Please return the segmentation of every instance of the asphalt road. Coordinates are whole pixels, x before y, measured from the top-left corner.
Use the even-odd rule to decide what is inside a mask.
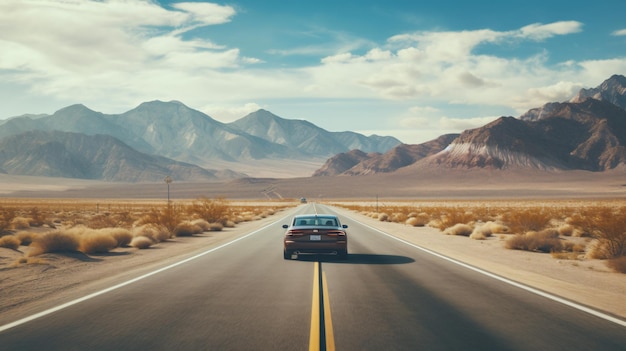
[[[343,262],[327,256],[311,256],[289,261],[282,258],[282,225],[286,219],[256,231],[234,243],[206,252],[187,261],[107,292],[91,297],[10,327],[0,325],[0,350],[303,350],[310,349],[371,350],[626,350],[626,327],[490,277],[386,236],[349,218],[340,217],[349,227],[349,259]],[[311,204],[297,208],[296,212],[332,212],[331,208]]]

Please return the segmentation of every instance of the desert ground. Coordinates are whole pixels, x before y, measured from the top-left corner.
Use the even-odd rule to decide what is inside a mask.
[[[256,207],[287,207],[300,205],[298,198],[305,196],[311,201],[335,205],[351,220],[357,220],[404,240],[493,273],[626,319],[626,276],[609,268],[604,260],[587,258],[582,254],[572,258],[556,258],[550,254],[508,249],[504,245],[510,233],[491,236],[482,240],[473,240],[465,236],[443,234],[441,230],[427,225],[418,227],[382,220],[349,208],[359,206],[375,207],[381,211],[388,207],[401,206],[501,206],[503,201],[519,203],[523,206],[596,206],[604,204],[626,206],[626,178],[620,173],[596,175],[576,172],[530,178],[521,174],[496,175],[484,173],[447,175],[443,177],[431,174],[418,178],[391,176],[354,178],[245,179],[223,183],[172,183],[170,191],[173,202],[184,202],[201,196],[212,197],[219,196]],[[191,236],[171,238],[143,250],[132,246],[118,247],[105,253],[85,254],[80,252],[46,253],[24,260],[30,248],[23,245],[16,249],[0,248],[0,325],[39,311],[58,302],[105,287],[109,284],[136,276],[143,272],[223,243],[282,218],[282,209],[272,215],[242,222],[219,231],[207,231]],[[50,206],[76,201],[83,201],[102,210],[109,209],[112,204],[144,202],[163,207],[167,193],[166,184],[116,184],[88,181],[55,180],[24,177],[12,177],[2,175],[0,206],[9,206],[14,202],[32,206]],[[52,230],[44,226],[30,229],[35,232]],[[571,240],[591,240],[587,238],[567,238]]]

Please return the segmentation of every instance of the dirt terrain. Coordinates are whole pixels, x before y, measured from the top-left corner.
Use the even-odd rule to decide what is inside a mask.
[[[493,198],[507,199],[530,198],[626,198],[626,168],[603,172],[572,171],[546,172],[531,170],[495,170],[480,169],[474,170],[437,168],[433,169],[401,170],[394,173],[352,177],[348,176],[292,178],[250,178],[219,182],[171,182],[170,187],[171,199],[192,199],[200,196],[215,197],[219,196],[231,199],[257,199],[261,200],[304,197],[321,201],[329,199],[372,199],[377,198],[432,199],[470,199]],[[155,183],[113,183],[74,179],[13,176],[0,174],[0,196],[44,198],[79,198],[104,199],[111,198],[152,199],[166,199],[168,195],[167,184],[163,182]]]

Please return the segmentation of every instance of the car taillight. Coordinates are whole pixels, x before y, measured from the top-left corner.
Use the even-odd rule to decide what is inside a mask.
[[[297,230],[290,230],[285,234],[288,236],[299,236],[303,235],[303,231]]]
[[[346,234],[345,232],[341,231],[331,231],[327,232],[327,235],[330,236],[345,236]]]

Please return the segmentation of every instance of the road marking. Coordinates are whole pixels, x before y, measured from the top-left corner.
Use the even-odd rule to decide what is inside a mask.
[[[463,267],[492,278],[535,294],[570,307],[624,327],[626,327],[626,321],[591,308],[552,294],[540,290],[501,276],[495,274],[479,268],[446,256],[431,250],[409,242],[394,236],[376,228],[363,223],[359,222],[362,225],[388,237],[427,253]],[[350,217],[353,221],[357,222],[354,218]]]
[[[328,290],[328,286],[325,272],[322,271],[322,289],[324,312],[325,337],[326,347],[325,351],[334,351],[335,349],[334,337],[330,306]]]
[[[315,261],[314,268],[313,285],[312,300],[311,319],[310,334],[309,347],[309,351],[317,351],[321,350],[320,345],[321,332],[320,323],[320,301],[319,296],[320,292],[319,285],[319,263]]]
[[[21,319],[4,325],[0,326],[0,333],[4,331],[29,322],[69,307],[123,287],[137,282],[157,274],[168,270],[196,259],[218,250],[245,239],[277,223],[278,222],[273,222],[265,226],[250,233],[219,246],[200,253],[191,257],[151,272],[130,280],[96,292],[43,311]]]
[[[333,330],[326,276],[321,267],[321,262],[315,262],[314,270],[313,285],[310,334],[309,347],[309,351],[334,351],[335,347]]]

